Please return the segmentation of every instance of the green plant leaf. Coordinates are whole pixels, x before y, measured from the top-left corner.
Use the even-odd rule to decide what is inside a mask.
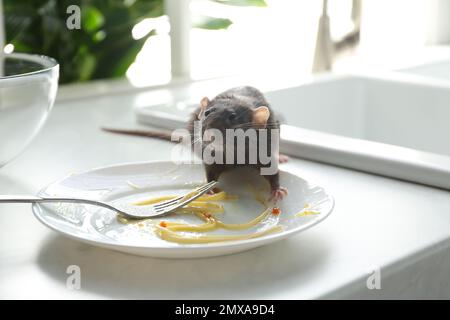
[[[81,21],[83,30],[90,33],[99,30],[103,25],[105,21],[104,14],[103,16],[102,12],[95,7],[91,5],[90,5],[83,8]]]
[[[95,56],[88,51],[90,50],[86,47],[81,47],[75,59],[77,64],[77,69],[78,77],[79,81],[86,81],[92,78],[92,75],[96,68],[97,62]]]
[[[220,18],[202,17],[199,22],[193,24],[194,28],[199,28],[211,30],[227,29],[233,22],[229,19]]]
[[[212,0],[212,1],[223,4],[237,6],[250,6],[263,7],[267,6],[267,2],[266,4],[265,0]]]

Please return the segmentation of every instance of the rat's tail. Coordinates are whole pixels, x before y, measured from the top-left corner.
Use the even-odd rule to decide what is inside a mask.
[[[102,130],[108,132],[120,134],[124,134],[129,135],[147,137],[156,138],[164,140],[172,141],[171,136],[171,132],[158,131],[138,130],[117,129],[109,128],[104,128],[103,126]]]

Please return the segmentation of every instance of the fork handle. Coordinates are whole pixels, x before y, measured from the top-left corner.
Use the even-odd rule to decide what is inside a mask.
[[[0,203],[31,203],[40,202],[45,199],[38,197],[32,196],[12,195],[0,195]]]
[[[45,198],[33,196],[11,195],[0,195],[0,204],[3,203],[47,203],[51,202],[68,203],[78,203],[89,204],[103,207],[108,209],[115,210],[113,207],[105,203],[99,201],[87,199],[67,198],[59,197],[49,198]]]

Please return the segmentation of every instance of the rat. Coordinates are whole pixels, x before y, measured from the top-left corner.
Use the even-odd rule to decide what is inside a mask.
[[[214,129],[224,134],[227,129],[240,129],[244,130],[253,129],[267,129],[268,134],[267,139],[268,150],[270,150],[273,138],[270,134],[270,130],[280,128],[280,124],[264,96],[258,89],[248,86],[232,88],[221,93],[212,99],[205,97],[200,101],[200,105],[191,115],[187,125],[190,136],[194,137],[195,125],[198,120],[201,123],[202,137],[206,137],[209,129]],[[240,165],[236,162],[231,163],[207,163],[203,161],[205,169],[207,181],[218,180],[221,174],[227,171],[242,166],[248,166],[260,170],[268,165],[262,164],[258,155],[256,162],[249,163],[249,146],[252,142],[246,144],[245,162]],[[270,200],[278,201],[288,194],[288,190],[280,185],[279,180],[279,172],[277,168],[275,173],[271,174],[263,175],[270,185]],[[171,133],[160,131],[151,131],[127,130],[103,128],[107,132],[152,137],[172,141]],[[286,162],[288,158],[283,155],[275,155],[277,160],[281,163]],[[224,143],[217,147],[224,152],[224,160],[228,144]],[[200,150],[203,152],[207,145],[203,140],[200,142],[202,146]],[[253,141],[253,145],[259,146],[259,137],[257,137],[257,142]],[[277,134],[276,139],[280,139]],[[215,192],[220,191],[216,189]]]

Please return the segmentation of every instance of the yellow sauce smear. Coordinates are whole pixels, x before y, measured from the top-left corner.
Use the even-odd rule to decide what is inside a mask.
[[[316,211],[312,211],[308,210],[310,211],[302,211],[296,214],[295,216],[298,217],[302,217],[306,216],[315,215],[319,214],[321,212]]]
[[[219,229],[232,230],[245,230],[254,227],[268,218],[271,214],[272,208],[266,208],[262,213],[252,220],[241,224],[229,224],[221,221],[211,214],[215,213],[224,213],[223,205],[213,202],[218,201],[228,201],[237,200],[238,196],[229,195],[224,192],[220,192],[212,195],[203,195],[182,208],[177,209],[174,213],[189,214],[194,214],[204,222],[200,224],[190,224],[165,221],[155,225],[155,232],[161,239],[172,242],[187,244],[194,244],[232,241],[250,239],[260,237],[275,232],[282,231],[281,225],[275,225],[265,230],[248,234],[238,235],[209,235],[201,233],[212,231]],[[176,196],[163,196],[138,202],[133,205],[148,205],[172,199]],[[123,217],[117,216],[120,223],[131,223]],[[190,232],[195,234],[184,234],[184,232]]]
[[[235,195],[229,195],[222,191],[218,193],[210,195],[203,195],[201,196],[191,203],[199,202],[218,201],[227,201],[236,200],[239,198]],[[141,201],[133,204],[140,206],[153,204],[175,198],[177,196],[162,196],[150,199]]]
[[[229,241],[244,240],[260,237],[271,233],[281,231],[283,227],[279,226],[275,226],[263,231],[250,234],[240,235],[206,235],[190,236],[182,235],[176,232],[171,231],[167,228],[157,226],[157,232],[161,238],[167,241],[188,244],[193,244],[208,243]]]

